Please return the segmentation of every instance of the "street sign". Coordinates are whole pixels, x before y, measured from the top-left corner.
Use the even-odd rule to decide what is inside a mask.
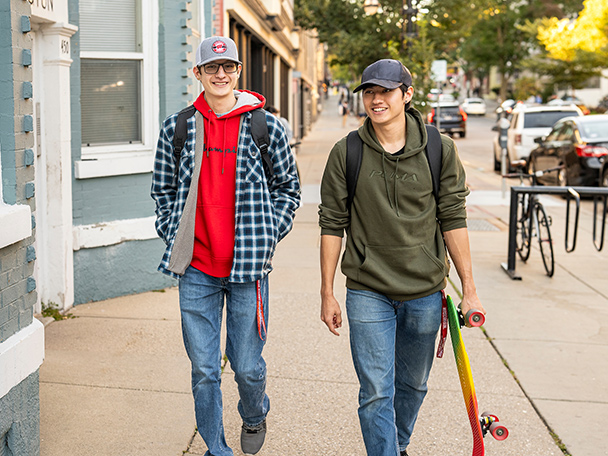
[[[431,73],[432,71],[432,77],[435,82],[443,82],[447,80],[447,60],[436,60],[432,62]]]

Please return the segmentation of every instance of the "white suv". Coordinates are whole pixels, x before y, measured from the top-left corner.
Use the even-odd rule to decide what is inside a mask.
[[[546,135],[551,131],[551,127],[559,120],[564,117],[573,116],[583,116],[582,112],[576,105],[562,106],[540,106],[528,107],[524,105],[519,105],[513,110],[509,129],[507,131],[507,141],[508,163],[516,160],[523,159],[527,160],[531,152],[536,146],[533,139]],[[501,168],[501,148],[499,142],[499,133],[494,139],[494,169],[499,172]]]

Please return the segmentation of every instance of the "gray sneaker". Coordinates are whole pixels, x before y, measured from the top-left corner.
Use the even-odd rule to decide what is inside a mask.
[[[241,447],[244,454],[257,454],[263,445],[264,443],[266,432],[266,420],[255,426],[250,426],[244,423],[242,424],[241,441]]]

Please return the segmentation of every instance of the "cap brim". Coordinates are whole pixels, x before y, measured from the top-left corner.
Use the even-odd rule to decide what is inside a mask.
[[[376,79],[371,79],[361,84],[352,91],[357,92],[368,86],[378,86],[383,87],[389,89],[395,89],[401,86],[403,84],[400,82],[391,81]]]

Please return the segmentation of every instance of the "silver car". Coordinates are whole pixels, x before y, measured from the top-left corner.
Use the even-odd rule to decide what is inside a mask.
[[[513,111],[510,126],[507,132],[507,163],[522,159],[527,160],[531,152],[537,145],[534,141],[535,138],[548,135],[553,125],[559,120],[565,117],[574,116],[583,116],[582,112],[576,105],[560,106],[548,106],[544,105],[531,107],[523,105],[518,105]],[[501,155],[501,148],[499,142],[499,133],[493,140],[494,170],[500,171]],[[498,131],[497,126],[492,129]]]

